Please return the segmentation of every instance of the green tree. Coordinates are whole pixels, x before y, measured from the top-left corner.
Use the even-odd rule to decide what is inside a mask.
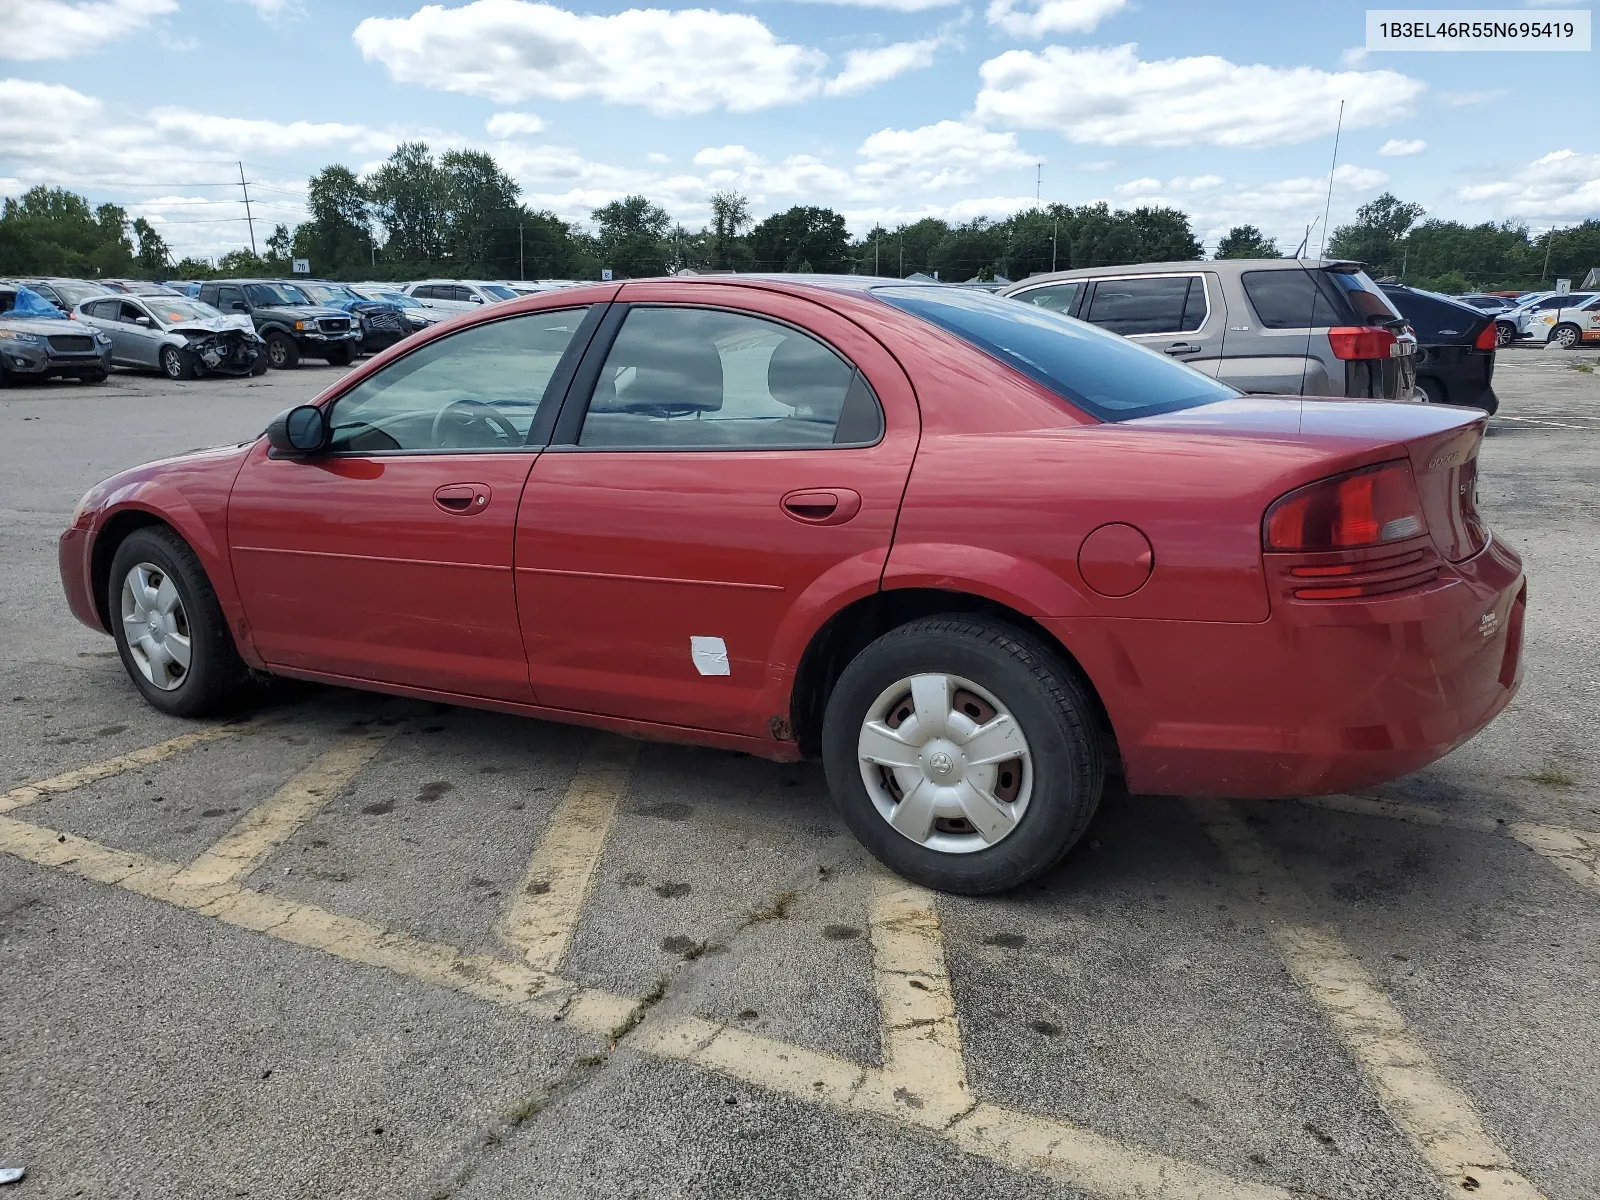
[[[670,255],[667,240],[673,223],[667,212],[641,195],[631,195],[592,211],[591,216],[598,228],[594,248],[603,265],[611,268],[618,278],[638,278],[665,274]]]
[[[509,177],[491,155],[483,152],[450,150],[443,153],[438,164],[446,199],[447,247],[457,272],[509,278],[516,270],[520,186]]]
[[[447,240],[448,180],[424,142],[407,142],[398,146],[387,161],[365,183],[374,215],[385,230],[384,256],[399,266],[413,265],[424,268],[443,259]]]
[[[166,270],[170,256],[169,248],[164,240],[145,218],[139,217],[132,220],[132,231],[137,240],[136,259],[141,268],[149,272],[160,273]]]
[[[749,261],[748,245],[742,240],[742,235],[753,223],[749,208],[748,198],[736,191],[717,192],[711,197],[712,223],[705,232],[709,251],[707,265],[713,270],[732,270]]]
[[[1402,201],[1386,191],[1374,200],[1357,208],[1356,222],[1336,228],[1329,239],[1326,253],[1329,257],[1355,260],[1364,263],[1372,276],[1395,274],[1400,270],[1404,258],[1400,242],[1425,211],[1422,205]]]
[[[370,200],[367,188],[348,167],[333,163],[312,175],[308,182],[308,207],[312,219],[297,227],[287,248],[276,229],[268,244],[268,258],[304,257],[310,261],[315,272],[326,275],[340,275],[354,269],[369,269],[374,242],[370,227]]]
[[[125,274],[133,268],[133,247],[127,236],[127,215],[120,206],[104,204],[93,210],[85,198],[65,189],[40,186],[28,190],[20,198],[6,198],[0,208],[0,273],[17,274],[31,273],[87,276]]]
[[[246,248],[239,248],[226,253],[217,260],[217,273],[223,276],[254,276],[267,274],[269,269],[266,262]]]
[[[1011,232],[1010,222],[995,224],[985,218],[979,217],[967,223],[953,227],[933,248],[929,256],[929,263],[942,281],[958,282],[982,276],[992,278],[1007,249]]]
[[[1214,257],[1220,259],[1276,258],[1281,256],[1275,240],[1267,237],[1253,224],[1233,226],[1219,242]]]
[[[279,222],[265,242],[267,249],[266,260],[274,272],[281,273],[288,269],[293,256],[294,236],[286,224]]]
[[[839,273],[844,272],[850,243],[843,216],[830,209],[811,206],[796,206],[756,224],[749,236],[753,264],[757,270]]]

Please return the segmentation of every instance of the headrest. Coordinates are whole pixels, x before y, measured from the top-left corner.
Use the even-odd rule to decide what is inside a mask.
[[[839,412],[854,374],[853,369],[833,353],[809,338],[791,333],[774,349],[768,365],[768,390],[773,399],[792,407],[800,414],[815,413],[831,417]]]

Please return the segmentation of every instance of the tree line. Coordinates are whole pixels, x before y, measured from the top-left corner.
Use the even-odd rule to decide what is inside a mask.
[[[96,206],[64,188],[36,187],[0,207],[0,275],[45,274],[198,278],[242,274],[285,275],[295,257],[307,259],[315,276],[340,279],[448,277],[596,279],[605,268],[617,279],[656,276],[683,270],[848,273],[903,277],[918,273],[949,281],[1019,279],[1048,270],[1203,258],[1205,253],[1186,213],[1166,206],[1111,209],[1106,203],[1040,205],[999,221],[982,217],[956,224],[932,217],[851,237],[844,216],[829,208],[801,204],[756,221],[746,197],[730,190],[712,196],[710,222],[690,230],[645,195],[629,196],[594,209],[588,229],[522,202],[520,187],[487,152],[468,150],[433,151],[423,142],[408,142],[364,178],[342,164],[329,165],[308,179],[308,221],[274,227],[260,256],[243,247],[212,261],[188,257],[175,263],[157,229],[114,204]],[[1326,255],[1363,261],[1372,275],[1448,292],[1533,287],[1559,276],[1580,278],[1600,262],[1600,220],[1533,236],[1524,225],[1423,219],[1426,210],[1387,193],[1358,209],[1355,220],[1331,231]],[[1215,258],[1276,257],[1286,251],[1251,224],[1231,228],[1214,249]]]

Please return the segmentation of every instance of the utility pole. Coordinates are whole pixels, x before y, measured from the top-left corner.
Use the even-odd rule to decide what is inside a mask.
[[[247,186],[243,169],[242,161],[238,162],[241,183],[247,215],[247,222],[249,229],[253,257],[258,257],[253,225],[253,220]]]
[[[523,244],[523,226],[520,222],[518,227],[519,237],[519,281],[525,281],[524,257]]]
[[[1059,232],[1059,215],[1054,220],[1054,227],[1052,237],[1052,273],[1057,269],[1057,243]]]
[[[1546,234],[1547,246],[1546,253],[1541,273],[1541,283],[1543,283],[1548,276],[1548,266],[1555,235],[1555,230],[1553,226]]]
[[[880,264],[881,242],[881,231],[875,235],[874,246],[874,276],[881,276]]]
[[[903,279],[905,277],[904,268],[904,258],[903,235],[900,241],[899,254],[899,277]]]
[[[1041,201],[1042,193],[1042,161],[1036,165],[1036,204]]]

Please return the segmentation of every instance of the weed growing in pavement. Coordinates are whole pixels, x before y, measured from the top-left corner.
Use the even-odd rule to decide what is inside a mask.
[[[1568,772],[1552,767],[1545,767],[1527,777],[1531,781],[1546,786],[1562,788],[1575,786],[1576,779]]]
[[[1594,374],[1596,370],[1595,366],[1591,364],[1577,362],[1569,364],[1569,369],[1582,373],[1589,374]]]
[[[791,890],[786,890],[777,894],[770,905],[750,914],[747,924],[754,924],[767,921],[787,918],[789,907],[796,898],[796,893]]]

